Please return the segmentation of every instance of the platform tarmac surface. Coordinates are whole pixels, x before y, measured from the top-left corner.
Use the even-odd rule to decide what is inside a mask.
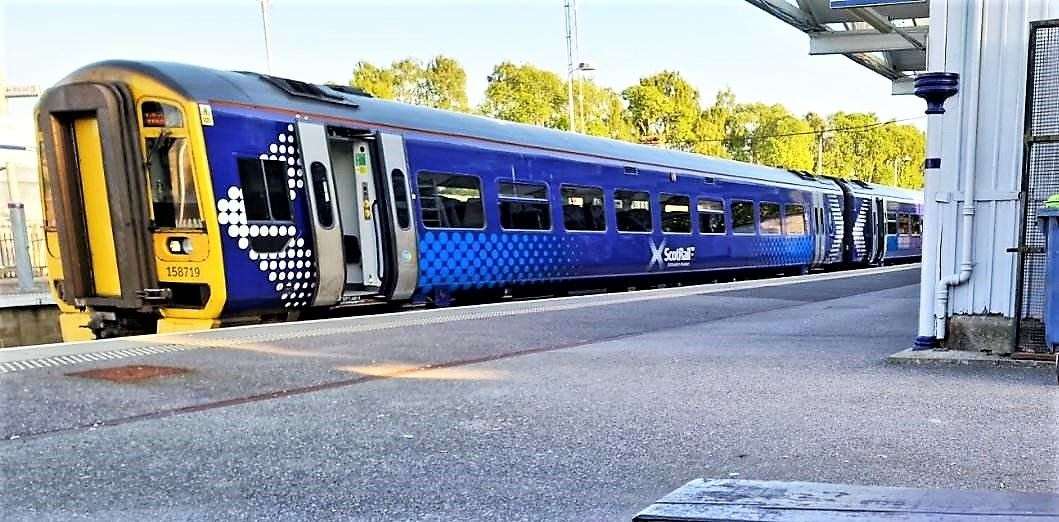
[[[624,520],[687,481],[699,477],[828,482],[890,486],[1059,492],[1059,389],[1049,368],[924,367],[886,364],[885,357],[908,346],[915,331],[919,269],[917,265],[764,281],[487,305],[0,351],[6,371],[0,375],[0,511],[4,520],[289,520]],[[172,374],[137,381],[97,379],[84,371],[129,366],[157,366]]]

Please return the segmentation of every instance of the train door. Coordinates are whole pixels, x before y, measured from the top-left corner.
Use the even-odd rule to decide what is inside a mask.
[[[131,130],[137,127],[130,93],[120,84],[79,83],[49,90],[39,104],[39,127],[43,136],[45,173],[49,178],[59,241],[62,251],[64,281],[57,281],[59,298],[68,304],[113,310],[124,309],[139,312],[146,309],[146,301],[160,294],[154,260],[146,195],[148,191],[139,147]]]
[[[313,306],[329,306],[338,302],[345,287],[346,277],[346,264],[343,260],[342,241],[342,228],[337,217],[338,209],[336,203],[334,177],[325,127],[320,124],[298,121],[298,135],[302,151],[303,165],[306,171],[309,184],[308,200],[313,228],[313,245],[316,256],[318,275],[318,284]]]
[[[352,299],[364,295],[373,295],[379,292],[383,276],[381,237],[377,216],[379,205],[376,194],[374,136],[349,129],[328,127],[328,136],[330,161],[337,204],[341,236],[338,240],[344,261],[344,285],[341,300]]]
[[[828,234],[825,220],[824,203],[822,194],[813,192],[812,213],[813,255],[812,266],[818,266],[823,264],[826,260],[827,248],[827,238]]]
[[[881,264],[885,258],[886,246],[886,223],[885,202],[883,198],[873,198],[873,214],[872,229],[875,237],[873,256],[871,262],[874,264]]]

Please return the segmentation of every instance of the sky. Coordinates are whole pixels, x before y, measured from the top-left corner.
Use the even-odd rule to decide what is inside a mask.
[[[699,90],[703,104],[709,104],[718,90],[730,86],[740,101],[784,104],[795,113],[849,111],[874,112],[884,119],[922,116],[923,102],[911,96],[891,96],[889,81],[841,56],[808,56],[808,37],[742,0],[578,0],[581,59],[597,69],[589,74],[596,82],[620,91],[644,76],[666,69],[678,71]],[[528,63],[566,75],[563,0],[350,0],[344,1],[272,0],[273,74],[313,82],[347,82],[356,63],[362,60],[384,65],[407,56],[426,60],[439,53],[457,59],[467,71],[471,103],[480,101],[493,65],[505,61]],[[0,0],[0,65],[9,84],[52,85],[69,72],[94,61],[117,58],[177,61],[224,69],[266,71],[259,2],[255,0],[174,1],[58,0]],[[13,99],[9,107],[13,118],[25,114],[28,127],[32,102]]]

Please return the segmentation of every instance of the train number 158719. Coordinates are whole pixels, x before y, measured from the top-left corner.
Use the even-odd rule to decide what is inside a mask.
[[[195,278],[199,277],[201,273],[201,268],[192,266],[191,267],[185,266],[166,266],[166,276],[173,278]]]

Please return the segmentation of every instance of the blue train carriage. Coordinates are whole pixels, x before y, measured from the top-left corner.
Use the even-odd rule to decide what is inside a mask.
[[[884,261],[909,261],[918,260],[922,254],[923,214],[922,192],[886,186],[874,185],[873,190],[885,201],[885,219],[886,227]]]
[[[38,110],[42,179],[48,226],[49,272],[65,339],[158,331],[167,332],[297,317],[301,313],[372,301],[447,300],[453,295],[519,286],[748,268],[808,268],[848,262],[847,190],[838,182],[781,170],[373,99],[347,87],[317,85],[251,73],[225,72],[178,64],[113,61],[86,66],[43,94]]]

